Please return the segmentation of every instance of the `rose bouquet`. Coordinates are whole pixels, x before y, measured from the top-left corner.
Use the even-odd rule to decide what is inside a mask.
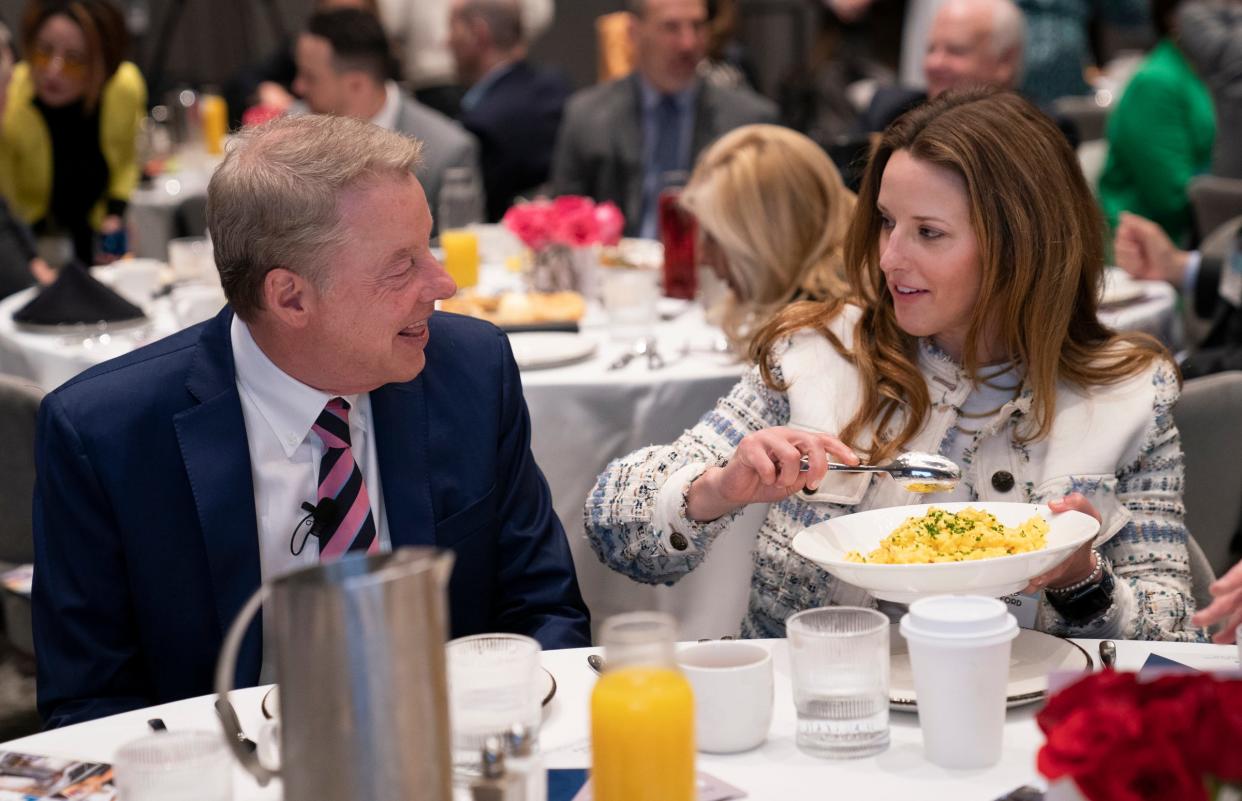
[[[1140,681],[1135,674],[1109,671],[1088,675],[1054,695],[1036,719],[1047,740],[1038,755],[1038,770],[1051,781],[1071,781],[1088,801],[1205,801],[1237,797],[1242,781],[1242,680],[1218,678],[1206,673],[1167,675],[1152,681]]]
[[[624,217],[616,205],[610,201],[597,204],[590,198],[579,196],[563,196],[552,200],[542,199],[519,203],[510,208],[503,218],[503,224],[532,250],[539,251],[549,246],[586,247],[597,245],[614,245],[620,240],[624,224]]]
[[[590,198],[579,196],[562,196],[552,200],[542,199],[519,203],[510,208],[502,220],[503,224],[534,252],[534,259],[530,277],[533,288],[539,291],[576,290],[591,295],[593,287],[594,247],[599,246],[613,246],[620,240],[624,225],[624,216],[613,202],[596,203]]]

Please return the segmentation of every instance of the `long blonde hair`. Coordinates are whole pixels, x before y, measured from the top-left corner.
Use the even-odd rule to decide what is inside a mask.
[[[1054,123],[1034,106],[1011,92],[971,90],[947,93],[906,114],[885,131],[866,169],[846,247],[847,275],[863,310],[850,352],[826,327],[842,307],[842,301],[792,306],[755,344],[766,382],[778,388],[770,363],[775,343],[801,328],[819,329],[857,367],[864,397],[859,410],[839,436],[854,445],[864,431],[874,432],[872,460],[883,460],[900,450],[924,427],[930,408],[929,392],[917,365],[917,339],[898,328],[889,291],[879,265],[880,216],[876,204],[885,167],[893,153],[902,149],[916,159],[954,172],[964,180],[982,267],[981,287],[964,346],[963,368],[977,377],[979,344],[984,336],[996,336],[996,347],[1024,371],[1024,388],[1032,394],[1032,423],[1021,435],[1023,442],[1045,438],[1053,427],[1058,381],[1084,389],[1119,382],[1146,368],[1153,359],[1170,357],[1157,341],[1143,334],[1117,334],[1099,323],[1096,306],[1103,273],[1103,222],[1072,150]]]
[[[723,251],[738,294],[732,298],[723,323],[727,335],[741,351],[747,349],[751,337],[779,311],[796,298],[824,299],[846,295],[843,248],[855,202],[827,155],[811,139],[786,128],[770,125],[751,125],[734,130],[712,145],[701,157],[682,196],[681,204],[696,216],[702,237],[710,237]]]

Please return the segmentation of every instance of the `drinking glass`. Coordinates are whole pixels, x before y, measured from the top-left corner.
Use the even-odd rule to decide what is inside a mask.
[[[790,617],[786,624],[792,672],[793,697],[797,712],[796,743],[800,750],[815,756],[833,758],[851,758],[868,756],[884,751],[889,746],[889,619],[875,610],[852,607],[830,607],[807,610]]]
[[[601,298],[608,320],[609,331],[612,338],[619,341],[633,341],[651,334],[657,320],[657,306],[660,296],[659,273],[653,270],[619,267],[602,267]]]
[[[541,722],[541,698],[539,690],[540,646],[533,638],[512,634],[483,634],[451,640],[447,645],[447,664],[449,684],[449,700],[455,770],[461,773],[478,772],[480,752],[489,736],[504,737],[516,723],[523,725],[529,732],[537,733]]]
[[[154,733],[123,745],[114,758],[115,780],[119,796],[127,801],[231,801],[233,794],[233,773],[231,756],[220,732],[188,731]]]
[[[693,216],[680,206],[680,194],[689,176],[683,171],[661,175],[661,189],[658,199],[659,236],[664,248],[663,275],[664,281],[664,294],[669,297],[691,300],[695,297],[697,280],[697,265],[695,253],[697,225]]]
[[[439,232],[463,228],[483,221],[484,212],[482,191],[472,169],[463,167],[453,167],[446,170],[439,194],[435,223]]]

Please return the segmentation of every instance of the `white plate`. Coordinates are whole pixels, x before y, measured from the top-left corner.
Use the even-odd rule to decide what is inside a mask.
[[[867,590],[876,598],[902,603],[937,594],[971,594],[998,597],[1021,591],[1031,579],[1052,569],[1098,532],[1099,522],[1077,511],[1053,515],[1046,505],[991,502],[958,502],[884,508],[848,515],[821,523],[799,532],[792,541],[793,549],[842,581]],[[924,515],[931,505],[954,513],[969,506],[991,512],[1006,526],[1016,526],[1038,513],[1050,522],[1046,548],[1033,552],[973,561],[927,564],[888,565],[847,562],[844,556],[850,551],[869,552],[909,517]]]
[[[261,711],[264,717],[270,720],[276,718],[279,714],[279,697],[278,686],[274,685],[263,697],[261,701]],[[551,673],[542,667],[538,679],[541,683],[540,691],[542,700],[541,705],[547,707],[557,691],[557,684]]]
[[[1143,281],[1137,280],[1120,268],[1111,267],[1106,269],[1104,279],[1102,283],[1100,302],[1101,306],[1117,306],[1129,304],[1143,299],[1146,295],[1146,289]]]
[[[509,339],[516,361],[520,369],[540,369],[556,367],[577,363],[589,358],[596,352],[596,342],[579,334],[559,332],[510,333]]]
[[[1033,703],[1043,699],[1048,690],[1048,675],[1054,672],[1091,670],[1092,664],[1089,654],[1076,644],[1038,631],[1023,629],[1012,643],[1007,691],[1007,706],[1012,707]],[[899,626],[895,624],[890,629],[890,702],[893,710],[916,711],[917,700],[906,639],[899,633]]]

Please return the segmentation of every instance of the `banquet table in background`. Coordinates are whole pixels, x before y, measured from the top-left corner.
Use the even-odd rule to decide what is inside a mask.
[[[725,756],[699,754],[697,768],[746,791],[749,801],[785,801],[808,798],[875,799],[916,799],[920,801],[991,801],[1023,785],[1041,785],[1034,759],[1043,739],[1034,721],[1035,704],[1008,711],[1000,763],[984,770],[954,770],[937,767],[922,757],[922,735],[916,715],[903,712],[891,713],[891,748],[877,756],[854,760],[825,760],[803,754],[795,746],[795,722],[787,647],[784,640],[759,641],[773,653],[775,686],[773,722],[766,743],[751,751]],[[210,695],[87,722],[1,744],[0,750],[111,763],[120,745],[147,734],[149,719],[160,718],[173,732],[194,729],[220,731]],[[557,691],[545,710],[539,742],[549,768],[580,768],[589,767],[589,699],[596,680],[585,659],[596,648],[544,652],[541,663],[556,679]],[[1197,669],[1227,671],[1239,669],[1237,651],[1233,646],[1117,641],[1117,667],[1123,670],[1137,670],[1152,652]],[[232,699],[246,734],[255,739],[264,723],[259,707],[266,687],[234,691]],[[279,781],[262,789],[239,768],[235,768],[235,801],[274,801],[282,797]],[[1099,641],[1076,640],[1094,659]]]
[[[596,625],[610,614],[641,608],[673,613],[685,638],[716,637],[735,632],[746,607],[753,543],[767,507],[756,506],[748,510],[715,544],[703,565],[671,587],[640,584],[603,566],[590,548],[583,527],[582,506],[608,462],[644,446],[670,442],[699,419],[738,380],[743,366],[714,349],[721,333],[707,323],[698,305],[674,310],[651,330],[668,365],[652,371],[641,357],[619,370],[607,369],[617,356],[633,348],[633,339],[616,339],[601,310],[593,307],[582,324],[581,338],[594,344],[594,352],[581,362],[547,369],[522,369],[522,381],[531,418],[532,450],[549,483],[556,512],[566,530],[584,596]],[[150,324],[135,328],[101,333],[46,334],[19,330],[11,316],[34,294],[32,289],[0,301],[0,371],[30,378],[49,391],[83,370],[173,332],[193,320],[204,319],[213,311],[186,301],[186,287],[149,305]],[[1105,322],[1115,327],[1152,333],[1174,346],[1178,329],[1175,292],[1165,283],[1141,282],[1141,290],[1100,311]],[[496,264],[483,265],[480,288],[490,293],[521,287],[521,277]]]

